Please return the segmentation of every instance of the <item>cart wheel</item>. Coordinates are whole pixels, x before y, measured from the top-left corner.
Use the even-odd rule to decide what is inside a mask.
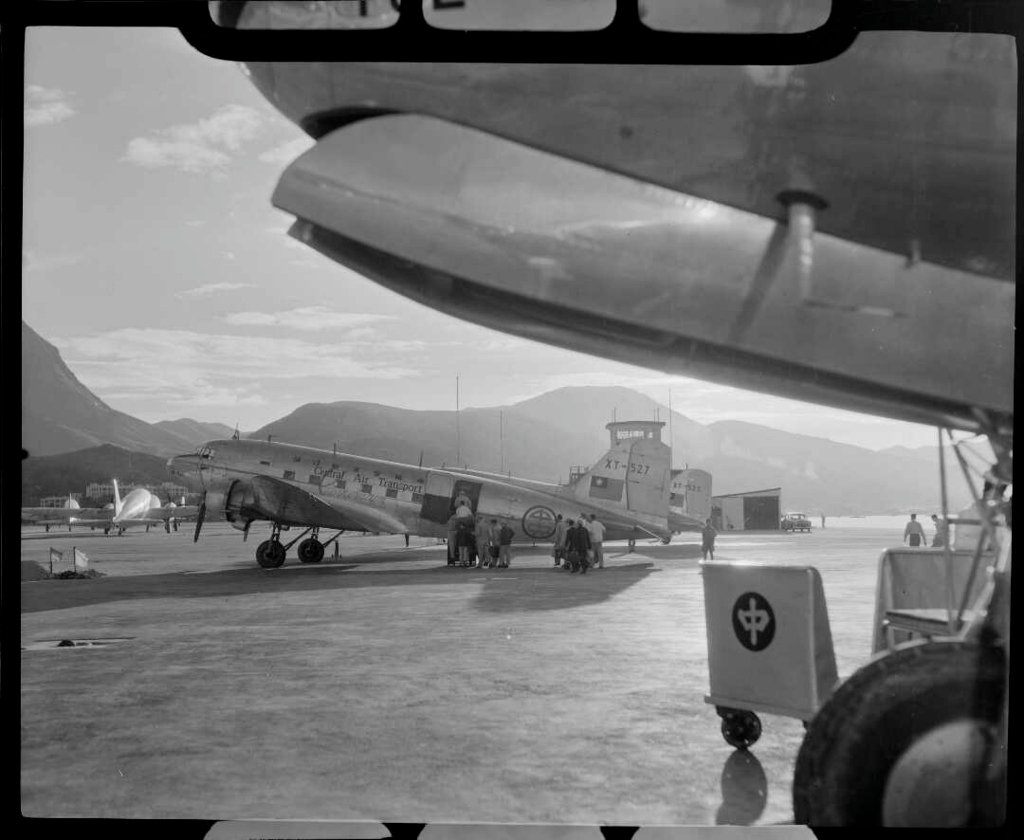
[[[757,715],[751,711],[730,709],[720,711],[722,718],[721,731],[726,742],[735,748],[744,750],[756,743],[760,736],[762,729],[760,721]]]

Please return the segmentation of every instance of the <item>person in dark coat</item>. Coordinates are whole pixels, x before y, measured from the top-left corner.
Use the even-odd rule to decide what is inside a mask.
[[[570,564],[572,573],[579,571],[585,575],[588,565],[587,552],[591,549],[590,537],[582,519],[575,524],[571,526],[567,533],[567,560]]]

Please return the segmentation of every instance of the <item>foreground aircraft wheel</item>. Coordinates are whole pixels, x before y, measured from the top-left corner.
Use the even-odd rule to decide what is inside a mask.
[[[297,556],[302,563],[318,563],[322,561],[325,551],[322,543],[314,539],[308,539],[299,543],[297,550]]]
[[[721,732],[726,742],[735,748],[744,750],[753,745],[760,737],[762,730],[760,720],[756,714],[748,710],[729,709],[721,708],[718,713],[722,716]]]
[[[278,568],[284,563],[286,554],[285,549],[278,540],[266,540],[259,545],[256,551],[256,559],[261,568]]]
[[[793,780],[794,822],[816,826],[880,825],[888,823],[923,826],[995,825],[1002,820],[1005,777],[984,783],[985,771],[998,760],[1000,750],[994,742],[996,726],[1000,717],[1005,675],[1002,649],[959,642],[913,642],[867,664],[843,683],[812,720],[798,754]]]

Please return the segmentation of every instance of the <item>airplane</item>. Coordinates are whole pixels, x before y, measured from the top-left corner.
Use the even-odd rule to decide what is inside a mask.
[[[288,548],[301,538],[296,552],[303,563],[321,562],[326,547],[345,531],[380,532],[449,538],[459,504],[464,501],[476,524],[496,519],[513,527],[513,542],[551,542],[557,516],[572,520],[594,513],[605,526],[607,541],[649,536],[668,543],[672,535],[668,526],[669,470],[671,450],[660,439],[661,423],[654,421],[610,422],[611,448],[591,468],[569,485],[558,485],[471,470],[427,468],[276,442],[239,439],[211,441],[192,454],[172,457],[167,464],[169,474],[202,492],[195,534],[197,541],[206,515],[221,516],[246,535],[255,520],[270,520],[273,533],[256,550],[256,562],[263,568],[276,568],[284,564]],[[281,544],[281,529],[296,526],[308,529],[287,544]],[[320,528],[336,529],[339,533],[323,543],[319,538]]]
[[[74,527],[102,528],[106,535],[113,530],[122,536],[127,528],[145,526],[147,531],[154,525],[162,525],[167,533],[177,529],[179,522],[193,520],[199,511],[197,506],[179,505],[173,502],[163,505],[158,497],[145,488],[134,488],[122,500],[116,478],[113,482],[114,502],[100,508],[83,508],[70,497],[64,508],[27,507],[21,509],[21,522],[28,524],[43,524],[48,533],[51,525],[67,524],[69,531]]]
[[[842,3],[851,37],[845,52],[819,63],[682,65],[618,58],[666,47],[664,36],[629,28],[631,48],[610,46],[609,64],[533,58],[536,64],[455,63],[441,51],[414,63],[247,60],[243,70],[268,101],[316,142],[285,169],[270,200],[296,218],[289,235],[384,287],[444,312],[501,331],[599,356],[808,402],[985,436],[994,451],[976,507],[988,534],[1004,532],[982,603],[960,630],[878,656],[839,686],[810,722],[797,759],[793,791],[795,820],[815,825],[882,824],[897,814],[911,825],[928,824],[952,798],[959,807],[948,824],[1001,824],[1006,794],[1009,699],[1009,583],[1012,548],[1010,503],[998,489],[1012,485],[1017,115],[1019,77],[1011,9],[983,3],[947,4],[947,23],[916,25],[908,4]],[[917,729],[911,707],[894,705],[900,684],[939,694],[939,722],[967,720],[978,750],[944,744],[945,726]],[[247,28],[246,2],[215,7],[220,26]],[[546,40],[519,33],[523,54],[550,57]],[[721,0],[721,15],[741,17],[753,7],[742,0]],[[791,13],[787,4],[761,4],[765,17]],[[901,21],[887,32],[879,6]],[[343,56],[355,37],[330,41]],[[402,4],[415,23],[421,4]]]

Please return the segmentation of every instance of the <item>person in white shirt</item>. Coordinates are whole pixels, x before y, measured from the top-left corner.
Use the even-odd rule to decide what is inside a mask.
[[[604,569],[603,560],[603,538],[606,528],[600,521],[596,519],[596,515],[591,513],[587,525],[587,529],[590,535],[592,548],[594,555],[594,567]]]

